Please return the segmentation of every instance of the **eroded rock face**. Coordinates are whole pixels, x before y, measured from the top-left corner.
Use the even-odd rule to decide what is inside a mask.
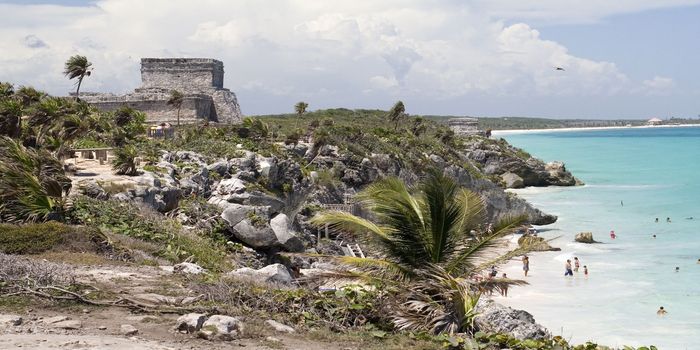
[[[575,240],[576,242],[583,243],[591,244],[594,243],[599,243],[593,239],[593,235],[592,232],[581,232],[577,234],[576,233]]]
[[[529,186],[574,186],[582,183],[566,170],[563,162],[551,162],[546,164],[542,161],[531,156],[522,150],[512,146],[504,141],[482,138],[469,143],[465,152],[467,157],[481,168],[484,174],[502,176],[506,188],[517,188]],[[515,174],[522,180],[522,184],[514,176],[505,174]]]
[[[273,264],[257,270],[245,267],[236,270],[229,273],[230,276],[241,278],[249,278],[259,283],[273,283],[288,284],[292,282],[292,278],[285,266],[281,264]]]
[[[537,237],[527,234],[529,235],[524,235],[518,239],[518,243],[520,247],[526,247],[533,251],[561,251],[561,248],[556,247],[552,247],[543,237]]]
[[[475,319],[475,323],[479,330],[488,332],[509,334],[518,339],[542,339],[550,336],[549,331],[545,328],[537,323],[532,315],[525,311],[513,309],[499,304],[487,299],[481,299],[477,306],[478,314]]]
[[[524,187],[524,182],[522,178],[516,174],[509,172],[507,172],[503,174],[502,173],[501,178],[506,188],[520,188]]]

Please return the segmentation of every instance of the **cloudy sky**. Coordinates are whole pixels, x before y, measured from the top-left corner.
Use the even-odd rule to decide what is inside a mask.
[[[94,74],[83,83],[82,91],[128,92],[140,84],[139,61],[140,57],[210,57],[222,60],[226,69],[225,86],[237,94],[245,115],[290,112],[295,101],[308,101],[311,109],[335,107],[388,109],[398,99],[405,101],[408,113],[489,116],[536,116],[560,118],[638,118],[700,115],[700,0],[342,0],[188,0],[12,1],[0,0],[0,80],[39,88],[58,95],[66,95],[74,86],[61,74],[64,61],[73,54],[86,55],[94,64]]]

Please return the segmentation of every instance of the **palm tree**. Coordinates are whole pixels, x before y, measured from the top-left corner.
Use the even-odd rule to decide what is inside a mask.
[[[405,107],[402,101],[399,101],[395,103],[395,104],[388,113],[388,116],[391,121],[395,123],[395,130],[397,129],[401,118],[405,116]]]
[[[493,256],[493,248],[500,243],[499,239],[523,222],[524,216],[505,217],[488,231],[484,231],[485,207],[483,199],[473,192],[459,187],[453,180],[437,170],[431,170],[423,182],[415,187],[409,186],[397,178],[387,178],[370,185],[357,196],[360,204],[369,211],[374,220],[370,220],[340,211],[326,211],[313,218],[312,223],[318,226],[328,225],[332,229],[348,232],[373,243],[381,258],[336,257],[339,262],[361,269],[343,271],[337,276],[361,278],[389,283],[400,281],[412,281],[401,288],[407,291],[407,301],[402,309],[397,311],[394,320],[397,327],[404,329],[427,329],[436,332],[465,330],[473,319],[475,305],[483,285],[463,279],[484,270],[493,263],[523,253],[516,250],[502,256]],[[490,287],[497,288],[512,284],[523,284],[525,281],[500,280],[490,282]],[[429,313],[441,313],[445,317],[422,317]],[[445,323],[448,318],[453,321]]]
[[[138,155],[135,147],[131,145],[127,145],[121,148],[120,148],[115,151],[115,158],[112,162],[113,168],[118,175],[122,175],[133,176],[138,175],[138,169],[136,164],[135,159]]]
[[[19,138],[21,131],[21,118],[23,114],[23,105],[16,99],[2,99],[0,102],[0,135],[6,135],[12,138]]]
[[[4,136],[0,136],[0,173],[4,174],[0,178],[0,222],[24,222],[43,221],[59,217],[63,210],[63,201],[71,187],[71,181],[65,175],[61,162],[50,154],[47,150],[26,148],[19,142]]]
[[[172,105],[173,107],[177,109],[177,126],[180,126],[180,113],[182,105],[184,100],[184,96],[180,91],[176,90],[172,90],[170,93],[170,96],[167,102],[168,105]]]
[[[301,101],[297,103],[296,103],[294,107],[295,111],[300,118],[305,112],[308,107],[308,103]]]
[[[91,69],[92,64],[85,56],[79,55],[75,55],[66,60],[64,71],[64,75],[71,79],[71,80],[77,78],[76,100],[79,100],[79,93],[82,82],[85,76],[91,76],[92,67]]]

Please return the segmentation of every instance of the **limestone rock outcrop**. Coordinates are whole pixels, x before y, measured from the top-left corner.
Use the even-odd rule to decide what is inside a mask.
[[[544,327],[538,324],[530,313],[523,310],[518,310],[507,307],[487,299],[481,299],[477,305],[478,314],[475,318],[475,324],[480,331],[496,333],[502,333],[509,334],[518,339],[543,339],[550,336],[549,331]]]
[[[562,162],[556,162],[545,163],[522,150],[510,145],[506,141],[483,138],[474,138],[467,146],[465,150],[466,156],[480,168],[485,175],[495,175],[501,177],[502,183],[505,188],[518,188],[530,186],[571,186],[583,184],[580,180],[576,179],[565,167]]]
[[[600,243],[593,239],[593,236],[592,232],[581,232],[577,234],[576,233],[575,240],[576,242],[589,244],[596,243]]]

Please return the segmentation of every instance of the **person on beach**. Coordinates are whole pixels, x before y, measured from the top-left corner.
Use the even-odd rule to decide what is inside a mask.
[[[526,254],[524,257],[523,255],[522,262],[523,266],[524,276],[527,277],[529,270],[529,258]],[[700,263],[700,258],[699,261],[698,263]]]
[[[578,258],[576,257],[574,257],[574,271],[577,272],[579,271],[580,263]]]
[[[503,286],[501,290],[501,295],[507,298],[508,286],[507,284]],[[502,276],[503,279],[507,279],[507,274],[505,273],[503,273]]]
[[[497,271],[496,266],[492,266],[491,270],[489,274],[489,279],[495,278],[497,275]]]
[[[583,266],[584,270],[584,276],[587,277],[588,277],[588,270],[586,265]]]
[[[565,267],[565,276],[573,276],[571,261],[572,260],[567,259],[567,261]]]
[[[615,239],[616,237],[615,231],[613,230],[611,230],[610,233],[610,237],[611,239]]]
[[[667,312],[664,308],[662,305],[657,312],[657,315],[661,316],[665,316],[663,315],[667,314]]]

